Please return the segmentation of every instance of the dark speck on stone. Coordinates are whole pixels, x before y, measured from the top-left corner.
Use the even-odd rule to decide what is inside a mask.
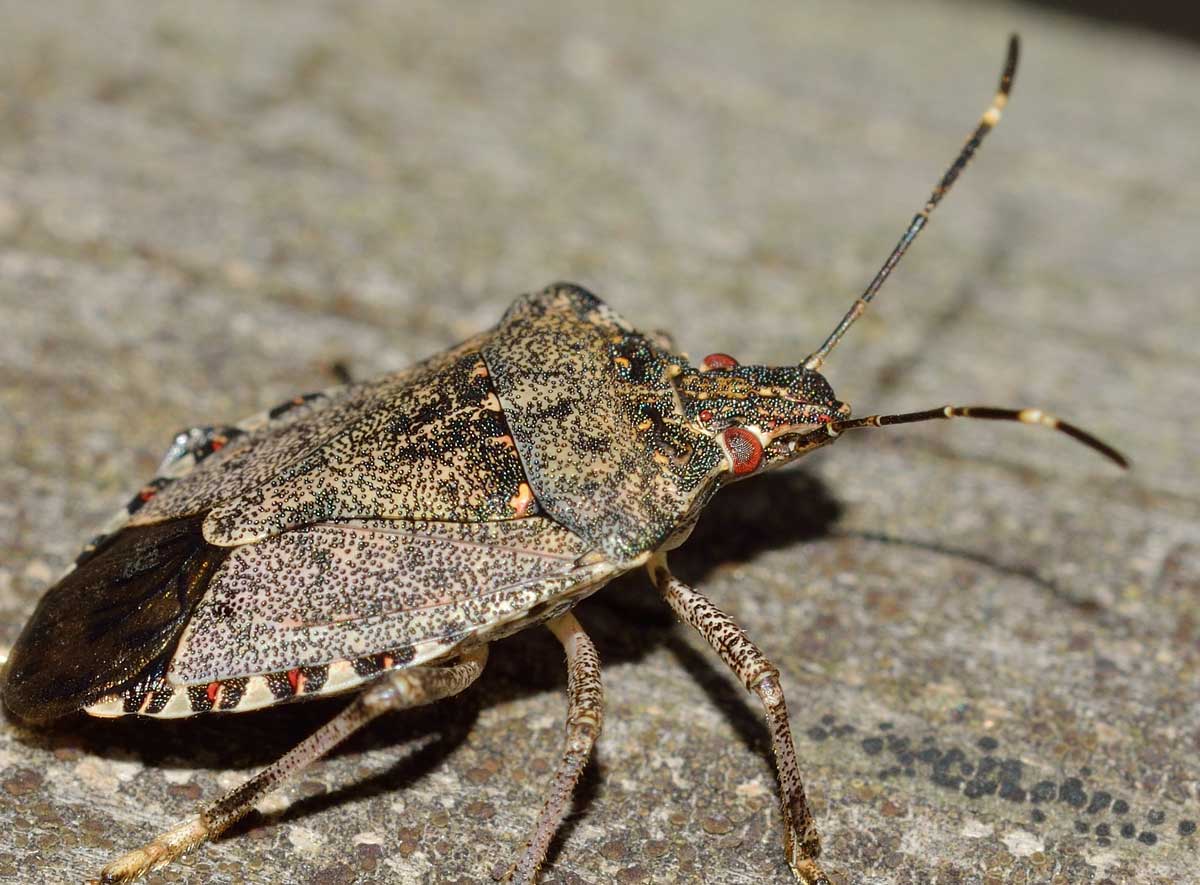
[[[965,755],[962,750],[955,748],[950,748],[939,761],[938,764],[943,767],[948,769],[956,765],[961,766],[965,761]]]
[[[954,773],[965,761],[965,754],[959,748],[951,748],[934,763],[931,779],[936,785],[956,790],[962,786],[962,778]]]
[[[964,794],[969,798],[974,798],[995,793],[998,787],[997,781],[978,776],[967,783],[964,789]]]
[[[977,746],[986,752],[991,752],[997,749],[1000,743],[995,738],[988,736],[983,736],[977,742]]]
[[[1147,819],[1151,824],[1160,825],[1165,821],[1165,814],[1162,810],[1156,809],[1151,809],[1147,815]]]
[[[1090,826],[1088,822],[1081,819],[1074,820],[1074,828],[1077,833],[1084,834],[1088,833],[1090,830]]]
[[[815,741],[824,741],[828,736],[828,732],[819,726],[814,726],[807,730],[808,736]]]
[[[1036,823],[1043,823],[1046,819],[1046,814],[1039,809],[1035,808],[1031,812],[1031,819]]]
[[[1001,783],[999,791],[999,796],[1004,799],[1014,802],[1024,802],[1027,798],[1027,794],[1024,788],[1020,787],[1017,783],[1010,781],[1005,781]]]
[[[1111,839],[1107,837],[1097,837],[1097,845],[1102,847],[1106,847],[1111,845]]]
[[[939,768],[934,770],[931,779],[934,784],[945,788],[957,790],[962,786],[962,778],[956,775],[952,775],[948,771]]]
[[[935,748],[931,747],[918,753],[917,758],[922,761],[928,763],[935,763],[941,755],[940,751]]]
[[[1109,824],[1105,823],[1101,823],[1096,826],[1094,831],[1097,836],[1102,837],[1108,837],[1111,833],[1111,828]]]
[[[1148,846],[1156,844],[1157,840],[1157,835],[1154,831],[1142,831],[1138,836],[1138,841]]]
[[[1082,781],[1078,778],[1072,777],[1065,780],[1062,784],[1059,790],[1059,800],[1065,802],[1072,807],[1077,808],[1081,808],[1087,803],[1087,796],[1082,787]]]
[[[845,736],[854,732],[856,728],[851,724],[846,724],[835,727],[833,730],[834,734],[839,737]]]
[[[1196,830],[1197,826],[1195,822],[1191,820],[1181,820],[1178,825],[1178,831],[1181,836],[1188,836],[1193,834]]]
[[[890,731],[894,727],[893,723],[885,721],[878,724],[878,729],[881,731]]]
[[[1137,831],[1135,826],[1131,823],[1127,823],[1121,826],[1120,833],[1123,838],[1133,838],[1136,834]]]
[[[1041,781],[1032,788],[1031,793],[1031,801],[1036,802],[1041,802],[1050,801],[1054,799],[1057,792],[1057,787],[1055,783],[1051,781]]]
[[[827,726],[832,726],[836,721],[836,717],[831,714],[827,714],[821,717],[821,723]]]
[[[863,739],[861,743],[863,750],[869,755],[877,755],[883,751],[883,741],[879,738],[872,737]]]
[[[1129,811],[1129,806],[1128,802],[1122,799],[1118,799],[1113,802],[1112,809],[1114,814],[1119,815],[1123,815]]]
[[[1096,814],[1107,809],[1112,800],[1111,794],[1105,791],[1097,791],[1092,796],[1091,800],[1086,809],[1087,813],[1092,814]]]

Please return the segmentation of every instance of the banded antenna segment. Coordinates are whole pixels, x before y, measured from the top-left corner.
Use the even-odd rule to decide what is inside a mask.
[[[1009,97],[1019,58],[1019,37],[1014,33],[1009,40],[1007,55],[997,91],[989,107],[982,115],[976,128],[930,195],[924,206],[914,217],[892,252],[865,290],[855,301],[840,322],[819,347],[802,364],[805,369],[816,371],[821,367],[829,353],[835,348],[850,327],[865,311],[870,302],[926,224],[933,211],[947,193],[973,157],[985,137],[998,122]]]

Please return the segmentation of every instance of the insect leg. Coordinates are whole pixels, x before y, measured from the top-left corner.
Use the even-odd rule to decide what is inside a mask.
[[[182,822],[144,846],[117,858],[102,870],[99,879],[101,885],[130,882],[153,868],[167,863],[204,842],[213,839],[252,809],[256,801],[288,779],[296,775],[339,743],[383,713],[429,703],[461,692],[479,677],[487,658],[487,646],[464,653],[453,665],[442,667],[419,667],[391,671],[357,695],[343,711],[316,732],[252,778],[205,808],[197,815]]]
[[[568,612],[550,621],[546,624],[563,645],[567,657],[568,675],[568,708],[565,748],[554,777],[551,789],[533,830],[516,861],[506,869],[498,868],[492,875],[516,883],[532,883],[544,859],[555,833],[568,812],[575,786],[588,762],[595,741],[601,730],[603,718],[603,697],[599,657],[593,644],[573,615]]]
[[[749,690],[757,695],[762,703],[772,741],[780,786],[780,802],[784,823],[784,845],[789,864],[796,878],[807,885],[831,885],[817,860],[821,852],[820,840],[805,795],[790,729],[787,709],[778,671],[732,618],[700,593],[674,577],[669,571],[664,554],[656,554],[647,565],[652,581],[677,615],[702,635]]]
[[[207,425],[194,427],[178,432],[164,455],[156,472],[156,478],[175,479],[189,472],[195,465],[223,447],[232,440],[244,435],[244,431],[234,425]]]

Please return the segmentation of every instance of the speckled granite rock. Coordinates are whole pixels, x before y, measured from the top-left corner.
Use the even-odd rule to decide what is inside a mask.
[[[961,402],[1040,405],[1071,416],[1127,449],[1137,468],[1127,476],[1052,434],[1009,426],[933,426],[850,438],[793,472],[724,493],[675,565],[737,616],[781,668],[830,866],[841,883],[1178,883],[1195,879],[1200,815],[1200,493],[1196,260],[1200,61],[1191,47],[998,5],[854,3],[815,11],[790,3],[550,4],[307,4],[4,4],[0,49],[0,643],[11,643],[35,600],[94,527],[150,473],[175,429],[234,418],[328,382],[330,364],[345,359],[359,376],[396,368],[494,322],[514,294],[562,277],[590,286],[644,328],[670,328],[692,353],[721,349],[758,362],[798,359],[820,339],[880,261],[990,96],[1009,29],[1023,31],[1026,55],[1007,119],[877,304],[829,363],[829,377],[859,412]],[[564,676],[555,642],[539,632],[500,643],[480,684],[458,701],[378,722],[230,836],[148,881],[287,883],[479,881],[524,835],[560,744]],[[579,611],[607,663],[608,718],[599,751],[546,882],[786,882],[766,737],[753,703],[637,576],[589,600]],[[41,733],[7,722],[0,740],[0,880],[75,882],[271,759],[334,712],[322,705],[180,723],[75,720]]]

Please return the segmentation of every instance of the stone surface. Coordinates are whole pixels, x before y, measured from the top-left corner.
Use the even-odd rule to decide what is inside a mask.
[[[972,402],[1049,407],[1119,443],[1136,463],[1128,475],[1046,431],[966,423],[860,434],[789,472],[723,493],[675,565],[738,618],[780,667],[829,865],[839,883],[1187,882],[1199,856],[1200,500],[1196,261],[1200,58],[1186,45],[998,4],[758,4],[386,3],[2,4],[0,21],[0,643],[11,643],[38,596],[107,514],[148,476],[177,428],[238,417],[327,382],[338,360],[361,376],[397,368],[494,322],[514,294],[562,277],[590,286],[643,328],[669,328],[690,352],[726,351],[750,361],[798,360],[821,339],[883,257],[988,100],[1010,29],[1023,31],[1026,55],[1006,119],[874,307],[828,363],[829,378],[860,413]],[[233,834],[147,881],[286,883],[479,881],[515,848],[533,817],[561,739],[564,678],[556,645],[542,630],[499,643],[481,683],[460,700],[382,721],[307,774]],[[607,666],[608,717],[598,756],[545,878],[548,883],[786,881],[766,736],[751,701],[635,575],[580,606]],[[282,752],[336,709],[320,703],[258,714],[170,723],[76,719],[39,733],[8,721],[0,733],[0,881],[76,882]]]

